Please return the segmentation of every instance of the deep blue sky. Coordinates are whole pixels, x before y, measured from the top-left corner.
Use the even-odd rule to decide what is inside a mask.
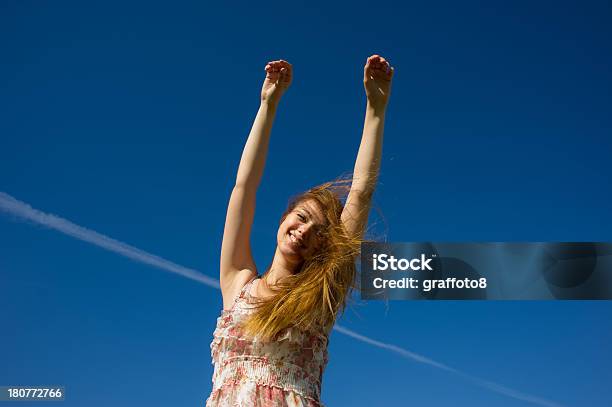
[[[283,58],[294,64],[295,78],[279,109],[251,236],[257,263],[262,270],[272,258],[278,221],[290,195],[352,170],[363,123],[365,97],[361,81],[364,61],[374,52],[385,56],[396,69],[386,128],[383,160],[372,231],[390,241],[611,241],[612,63],[612,10],[608,2],[509,2],[330,3],[117,2],[3,1],[0,14],[0,190],[36,207],[216,278],[225,208],[243,145],[255,115],[266,61]],[[209,395],[212,369],[208,347],[222,302],[218,290],[135,262],[61,234],[0,215],[0,304],[1,330],[0,385],[64,384],[68,390],[67,406],[197,406]],[[348,311],[340,323],[362,334],[403,347],[476,376],[568,406],[611,406],[612,302],[362,302]],[[531,405],[476,386],[456,376],[405,359],[335,332],[330,339],[330,363],[324,377],[322,400],[329,406],[527,406]]]

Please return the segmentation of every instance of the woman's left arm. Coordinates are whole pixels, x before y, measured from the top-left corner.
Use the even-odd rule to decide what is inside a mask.
[[[377,180],[381,161],[385,115],[390,93],[394,70],[384,58],[378,55],[373,55],[367,59],[364,69],[364,86],[367,98],[367,103],[363,133],[354,169],[351,187],[341,218],[348,233],[354,236],[362,237],[367,223],[371,200]]]

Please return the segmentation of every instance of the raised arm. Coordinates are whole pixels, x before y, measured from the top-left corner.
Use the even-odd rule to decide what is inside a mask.
[[[364,84],[367,100],[365,120],[361,141],[354,168],[352,185],[341,217],[343,224],[349,233],[361,237],[364,233],[368,218],[371,200],[377,180],[381,161],[384,125],[386,109],[390,93],[394,70],[384,58],[378,55],[373,55],[367,59],[364,69]]]
[[[292,65],[283,60],[269,62],[265,67],[266,75],[261,93],[261,103],[244,148],[237,173],[236,181],[229,200],[227,211],[220,257],[220,281],[225,309],[230,307],[235,296],[256,271],[250,247],[250,232],[254,217],[256,198],[256,192],[262,178],[268,149],[270,134],[280,98],[290,85],[292,80]]]

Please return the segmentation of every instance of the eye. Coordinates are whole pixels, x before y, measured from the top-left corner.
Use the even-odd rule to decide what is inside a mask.
[[[298,218],[302,221],[304,221],[307,219],[300,213],[297,214]]]
[[[323,228],[324,227],[319,226],[316,230],[316,236],[319,238],[323,238],[325,236],[325,232]]]

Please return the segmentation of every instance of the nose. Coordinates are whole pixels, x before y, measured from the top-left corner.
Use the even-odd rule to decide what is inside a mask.
[[[309,233],[312,227],[312,225],[311,223],[307,223],[299,226],[299,227],[297,230],[298,234],[303,238],[305,238],[311,233]]]

